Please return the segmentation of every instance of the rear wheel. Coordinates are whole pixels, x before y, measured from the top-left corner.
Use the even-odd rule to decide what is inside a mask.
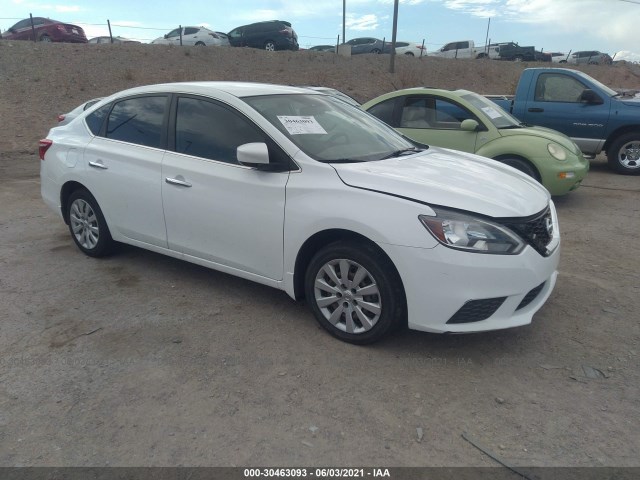
[[[46,34],[44,34],[40,36],[39,41],[42,42],[47,43],[51,43],[52,41],[50,37]]]
[[[408,56],[414,57],[414,54],[411,52],[406,52],[405,55]]]
[[[640,131],[625,134],[617,138],[611,145],[607,151],[607,155],[609,167],[621,174],[636,175],[640,175]]]
[[[195,46],[206,46],[205,43],[204,43],[200,41],[196,43]]]
[[[382,52],[379,49],[375,48],[371,50],[371,53],[375,54],[379,54]]]
[[[517,55],[516,57],[515,55],[514,61],[517,62],[522,62],[523,60],[523,56],[521,55]]]
[[[80,189],[72,193],[68,201],[68,208],[67,212],[69,223],[69,230],[74,241],[80,250],[87,255],[93,257],[100,257],[110,254],[114,244],[110,232],[103,215],[97,202],[90,192],[84,189]]]
[[[335,337],[347,342],[357,344],[367,344],[377,341],[400,325],[406,317],[405,297],[400,278],[392,262],[380,251],[370,245],[351,242],[335,242],[318,251],[309,264],[305,277],[305,292],[307,300],[319,324]]]
[[[275,42],[271,41],[267,41],[264,45],[264,49],[267,51],[275,51],[276,49]]]

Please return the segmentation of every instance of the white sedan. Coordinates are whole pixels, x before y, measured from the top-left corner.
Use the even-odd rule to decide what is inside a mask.
[[[399,55],[415,56],[418,57],[427,56],[427,52],[426,47],[421,44],[423,43],[413,42],[405,42],[397,41],[395,44],[395,53]]]
[[[152,41],[151,44],[194,46],[230,46],[227,35],[221,32],[216,32],[203,27],[188,27],[177,28],[167,34]]]
[[[560,239],[556,211],[548,193],[540,184],[514,169],[479,156],[432,147],[418,147],[373,116],[331,96],[304,88],[235,82],[196,82],[137,87],[105,98],[64,126],[53,128],[40,144],[42,198],[68,225],[72,239],[83,253],[96,258],[110,253],[117,241],[185,260],[280,289],[295,299],[305,298],[319,323],[333,335],[352,344],[374,342],[402,325],[429,332],[467,332],[499,329],[528,324],[549,296],[556,281]]]

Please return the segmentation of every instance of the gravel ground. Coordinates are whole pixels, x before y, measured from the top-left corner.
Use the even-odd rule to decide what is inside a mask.
[[[521,65],[493,62],[398,59],[398,74],[388,74],[384,57],[341,58],[308,52],[267,54],[259,51],[126,45],[106,46],[41,45],[0,42],[0,115],[4,120],[0,140],[0,405],[0,466],[273,465],[495,466],[496,462],[463,439],[463,432],[514,466],[638,466],[639,357],[640,259],[633,252],[640,226],[640,178],[614,175],[599,158],[580,190],[556,199],[563,236],[563,249],[557,288],[529,327],[455,337],[403,331],[374,346],[358,347],[339,342],[320,329],[303,303],[296,303],[280,291],[132,247],[123,247],[110,259],[88,259],[75,248],[63,223],[40,199],[36,143],[53,124],[56,114],[70,110],[82,101],[133,85],[171,80],[231,79],[334,86],[363,101],[385,91],[415,84],[467,88],[486,93],[512,93]],[[637,72],[628,67],[592,67],[585,70],[614,87],[638,88]]]

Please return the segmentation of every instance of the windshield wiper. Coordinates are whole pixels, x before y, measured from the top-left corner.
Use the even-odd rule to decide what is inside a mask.
[[[324,160],[321,162],[326,163],[358,163],[367,161],[368,160],[357,159],[343,158],[341,159],[328,160]]]
[[[409,153],[413,154],[414,153],[422,152],[423,150],[419,148],[415,147],[411,147],[409,148],[401,149],[393,152],[388,155],[381,158],[381,160],[398,157],[404,154]]]
[[[522,123],[519,124],[515,125],[510,125],[502,127],[499,127],[499,129],[511,129],[522,128],[526,125]]]

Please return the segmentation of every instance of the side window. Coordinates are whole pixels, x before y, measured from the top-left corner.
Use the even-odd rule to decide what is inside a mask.
[[[393,115],[396,99],[392,98],[384,101],[370,108],[368,112],[389,125],[393,126]]]
[[[112,139],[150,147],[161,148],[162,129],[167,101],[167,96],[146,96],[124,100],[115,104],[108,118],[106,137]]]
[[[13,30],[17,30],[25,28],[29,26],[30,26],[30,19],[26,19],[28,20],[23,20],[15,24],[12,28]]]
[[[578,103],[583,91],[586,87],[579,81],[571,77],[564,75],[550,73],[548,74],[541,74],[538,78],[536,85],[535,93],[534,97],[535,101],[550,102],[565,102]]]
[[[178,37],[180,34],[180,29],[175,29],[173,30],[167,34],[167,38]]]
[[[107,104],[88,115],[85,119],[86,124],[89,129],[93,135],[99,135],[102,128],[102,126],[112,104]]]
[[[469,47],[469,43],[468,41],[464,41],[462,42],[458,42],[457,47],[459,49],[468,49]]]
[[[447,44],[443,47],[443,51],[447,51],[454,50],[456,49],[457,43],[456,42]]]
[[[247,143],[266,141],[265,135],[256,127],[239,114],[225,107],[209,101],[186,97],[180,97],[178,101],[175,135],[175,148],[176,152],[208,159],[237,164],[236,150],[238,146]]]
[[[34,26],[44,25],[45,23],[45,19],[43,18],[34,18],[33,20]]]
[[[199,32],[199,29],[197,28],[190,27],[186,27],[184,31],[184,35],[191,35],[195,34]]]
[[[436,121],[437,128],[448,129],[459,129],[463,120],[468,119],[473,119],[474,117],[471,113],[456,103],[442,99],[435,99]]]
[[[418,98],[407,98],[402,109],[400,124],[400,128],[432,128],[434,120],[434,100],[428,97],[420,97]]]

